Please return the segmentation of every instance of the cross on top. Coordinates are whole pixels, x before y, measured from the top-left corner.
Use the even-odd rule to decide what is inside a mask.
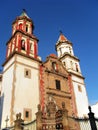
[[[6,129],[8,126],[8,122],[9,120],[7,115],[5,122],[6,122]]]

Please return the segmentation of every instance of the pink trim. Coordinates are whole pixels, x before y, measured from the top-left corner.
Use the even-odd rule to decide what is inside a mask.
[[[72,78],[70,74],[68,77],[70,91],[72,97],[71,100],[72,114],[75,114],[72,116],[77,116],[77,109],[75,99],[74,89],[73,91],[74,87],[73,89]],[[78,126],[80,125],[75,122],[75,128],[77,129],[81,128]]]
[[[15,37],[14,49],[15,50],[16,50],[16,46],[17,38],[17,34]]]
[[[23,26],[21,22],[19,25],[19,30],[22,30]]]
[[[72,78],[70,74],[68,77],[69,87],[72,98],[71,102],[72,112],[73,113],[76,115],[77,115],[77,109],[75,99],[74,89],[73,91],[74,87],[73,89]]]
[[[12,52],[12,42],[11,40],[10,51],[10,55]]]
[[[23,31],[26,32],[26,21],[24,21],[23,24]]]
[[[16,22],[16,29],[15,27],[16,30],[15,31],[19,29],[18,24],[18,22]]]
[[[27,39],[27,55],[29,55],[30,51],[30,42],[29,41],[31,40]]]
[[[32,24],[31,22],[30,27],[30,34],[32,34],[33,33]]]
[[[20,53],[21,49],[21,37],[23,36],[19,35],[18,40],[18,50]]]
[[[40,103],[42,108],[42,112],[44,110],[45,102],[45,91],[44,84],[43,71],[43,66],[41,64],[40,69]]]
[[[38,42],[34,41],[34,58],[37,58],[37,43]]]
[[[8,46],[7,44],[6,55],[6,59],[8,56]]]

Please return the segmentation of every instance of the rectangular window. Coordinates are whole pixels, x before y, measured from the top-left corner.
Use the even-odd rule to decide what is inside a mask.
[[[58,71],[58,64],[57,66],[56,62],[52,62],[52,67],[54,71]]]
[[[61,90],[60,81],[61,80],[55,80],[56,85],[56,89]]]
[[[34,53],[34,42],[31,42],[30,45],[30,52],[33,53]]]
[[[81,92],[82,92],[82,89],[80,85],[78,85],[78,91]]]
[[[30,69],[26,69],[25,67],[24,72],[24,77],[29,78],[31,78],[31,70]]]
[[[31,121],[32,117],[32,110],[28,108],[24,108],[24,113],[23,111],[24,115],[24,120],[27,121]]]
[[[29,71],[27,69],[26,71],[26,76],[30,75],[29,74]]]
[[[26,32],[28,32],[28,25],[26,25]]]
[[[26,111],[25,113],[25,117],[28,118],[29,116],[29,111]]]
[[[25,50],[25,40],[21,40],[21,49],[24,50]]]

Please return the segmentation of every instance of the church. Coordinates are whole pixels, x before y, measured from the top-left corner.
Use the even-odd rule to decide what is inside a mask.
[[[21,113],[22,118],[26,124],[36,120],[38,111],[41,110],[44,116],[45,116],[44,121],[44,125],[46,118],[51,120],[50,124],[55,124],[55,116],[57,115],[56,111],[66,108],[67,116],[72,117],[72,116],[77,117],[86,117],[88,110],[88,99],[84,79],[85,79],[81,71],[79,58],[74,55],[73,44],[65,37],[63,33],[60,33],[56,43],[55,42],[55,47],[57,54],[51,54],[46,57],[46,61],[42,61],[40,56],[38,54],[38,44],[39,40],[34,34],[34,24],[32,20],[24,10],[22,14],[15,19],[12,24],[12,34],[6,44],[6,59],[3,64],[3,71],[0,75],[0,93],[1,97],[0,99],[1,105],[0,107],[1,111],[0,116],[1,114],[0,120],[1,128],[10,127],[12,127],[16,117],[16,113]],[[71,123],[69,123],[68,130],[72,130],[70,126]],[[79,130],[79,128],[74,128],[74,130]],[[73,122],[73,127],[77,127],[76,126]],[[40,127],[34,128],[37,130],[41,130],[36,128]],[[50,122],[46,122],[47,125]],[[46,129],[50,130],[50,128]]]

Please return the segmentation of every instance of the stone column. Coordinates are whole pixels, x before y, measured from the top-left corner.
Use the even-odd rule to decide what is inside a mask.
[[[36,114],[36,124],[37,122],[36,126],[36,130],[42,130],[42,114],[41,107],[42,106],[38,105],[38,112]]]

